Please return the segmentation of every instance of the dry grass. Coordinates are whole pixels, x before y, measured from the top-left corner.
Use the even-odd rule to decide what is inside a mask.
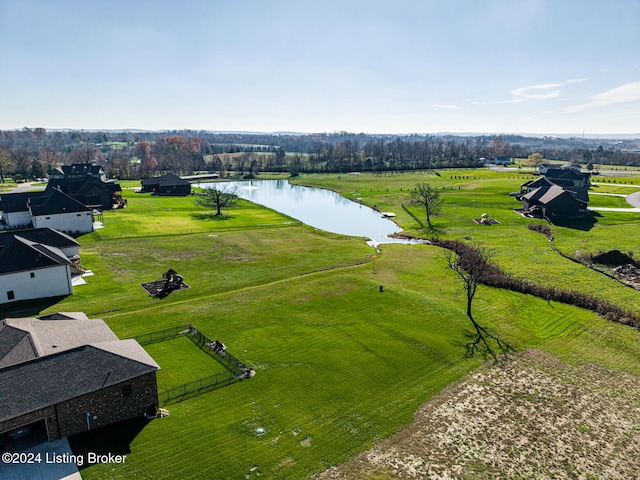
[[[613,372],[591,364],[572,366],[547,353],[533,350],[522,353],[506,363],[482,367],[464,381],[450,386],[420,408],[410,426],[346,463],[333,467],[319,475],[316,479],[391,478],[472,479],[612,479],[628,480],[640,478],[640,377]]]

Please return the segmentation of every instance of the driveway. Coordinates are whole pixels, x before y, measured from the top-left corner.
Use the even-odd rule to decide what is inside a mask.
[[[640,191],[636,192],[634,192],[626,196],[626,200],[629,204],[633,206],[633,207],[640,208]]]
[[[22,456],[13,460],[25,460],[21,463],[8,463],[4,462],[4,456],[8,454],[19,455],[16,453],[7,451],[3,452],[3,458],[0,462],[0,479],[5,480],[82,480],[77,465],[71,461],[72,451],[66,438],[52,442],[45,442],[18,453]]]

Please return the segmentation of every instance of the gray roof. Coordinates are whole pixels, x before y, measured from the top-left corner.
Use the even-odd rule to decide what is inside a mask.
[[[150,355],[133,339],[119,340],[102,320],[89,320],[84,313],[71,312],[49,315],[39,318],[8,318],[0,323],[0,397],[2,404],[0,411],[0,422],[51,405],[153,372],[160,368]]]
[[[19,363],[33,359],[38,357],[35,347],[31,341],[30,335],[23,330],[6,325],[0,321],[0,368],[17,363]]]
[[[2,398],[2,409],[0,409],[0,422],[49,406],[57,404],[155,371],[159,368],[149,356],[150,362],[144,363],[98,347],[94,345],[87,345],[60,353],[9,366],[0,369],[0,398]]]
[[[8,318],[4,320],[7,325],[22,330],[30,335],[39,357],[44,356],[85,345],[105,342],[118,341],[117,337],[102,320],[77,319],[65,320],[45,320],[34,318]]]

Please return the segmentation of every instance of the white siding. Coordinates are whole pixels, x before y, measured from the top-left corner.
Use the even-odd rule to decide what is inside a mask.
[[[29,211],[22,212],[12,212],[10,213],[2,212],[2,219],[7,226],[14,227],[22,227],[30,225],[32,222],[31,215]]]
[[[16,301],[50,297],[61,295],[72,295],[71,273],[68,265],[58,265],[52,267],[8,274],[0,275],[0,304]],[[8,298],[11,296],[9,292],[13,292],[13,298]]]
[[[93,231],[93,219],[91,210],[86,212],[35,216],[33,218],[33,224],[34,228],[40,228],[49,227],[65,233],[78,234],[88,233]]]

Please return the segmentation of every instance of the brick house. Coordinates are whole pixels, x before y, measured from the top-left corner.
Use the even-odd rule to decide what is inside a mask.
[[[2,401],[0,412],[0,444],[7,441],[17,429],[39,429],[46,431],[46,438],[50,441],[149,413],[154,413],[158,403],[156,377],[156,372],[160,367],[135,340],[119,340],[102,320],[90,320],[82,312],[56,314],[37,318],[6,319],[0,322],[0,397]]]

